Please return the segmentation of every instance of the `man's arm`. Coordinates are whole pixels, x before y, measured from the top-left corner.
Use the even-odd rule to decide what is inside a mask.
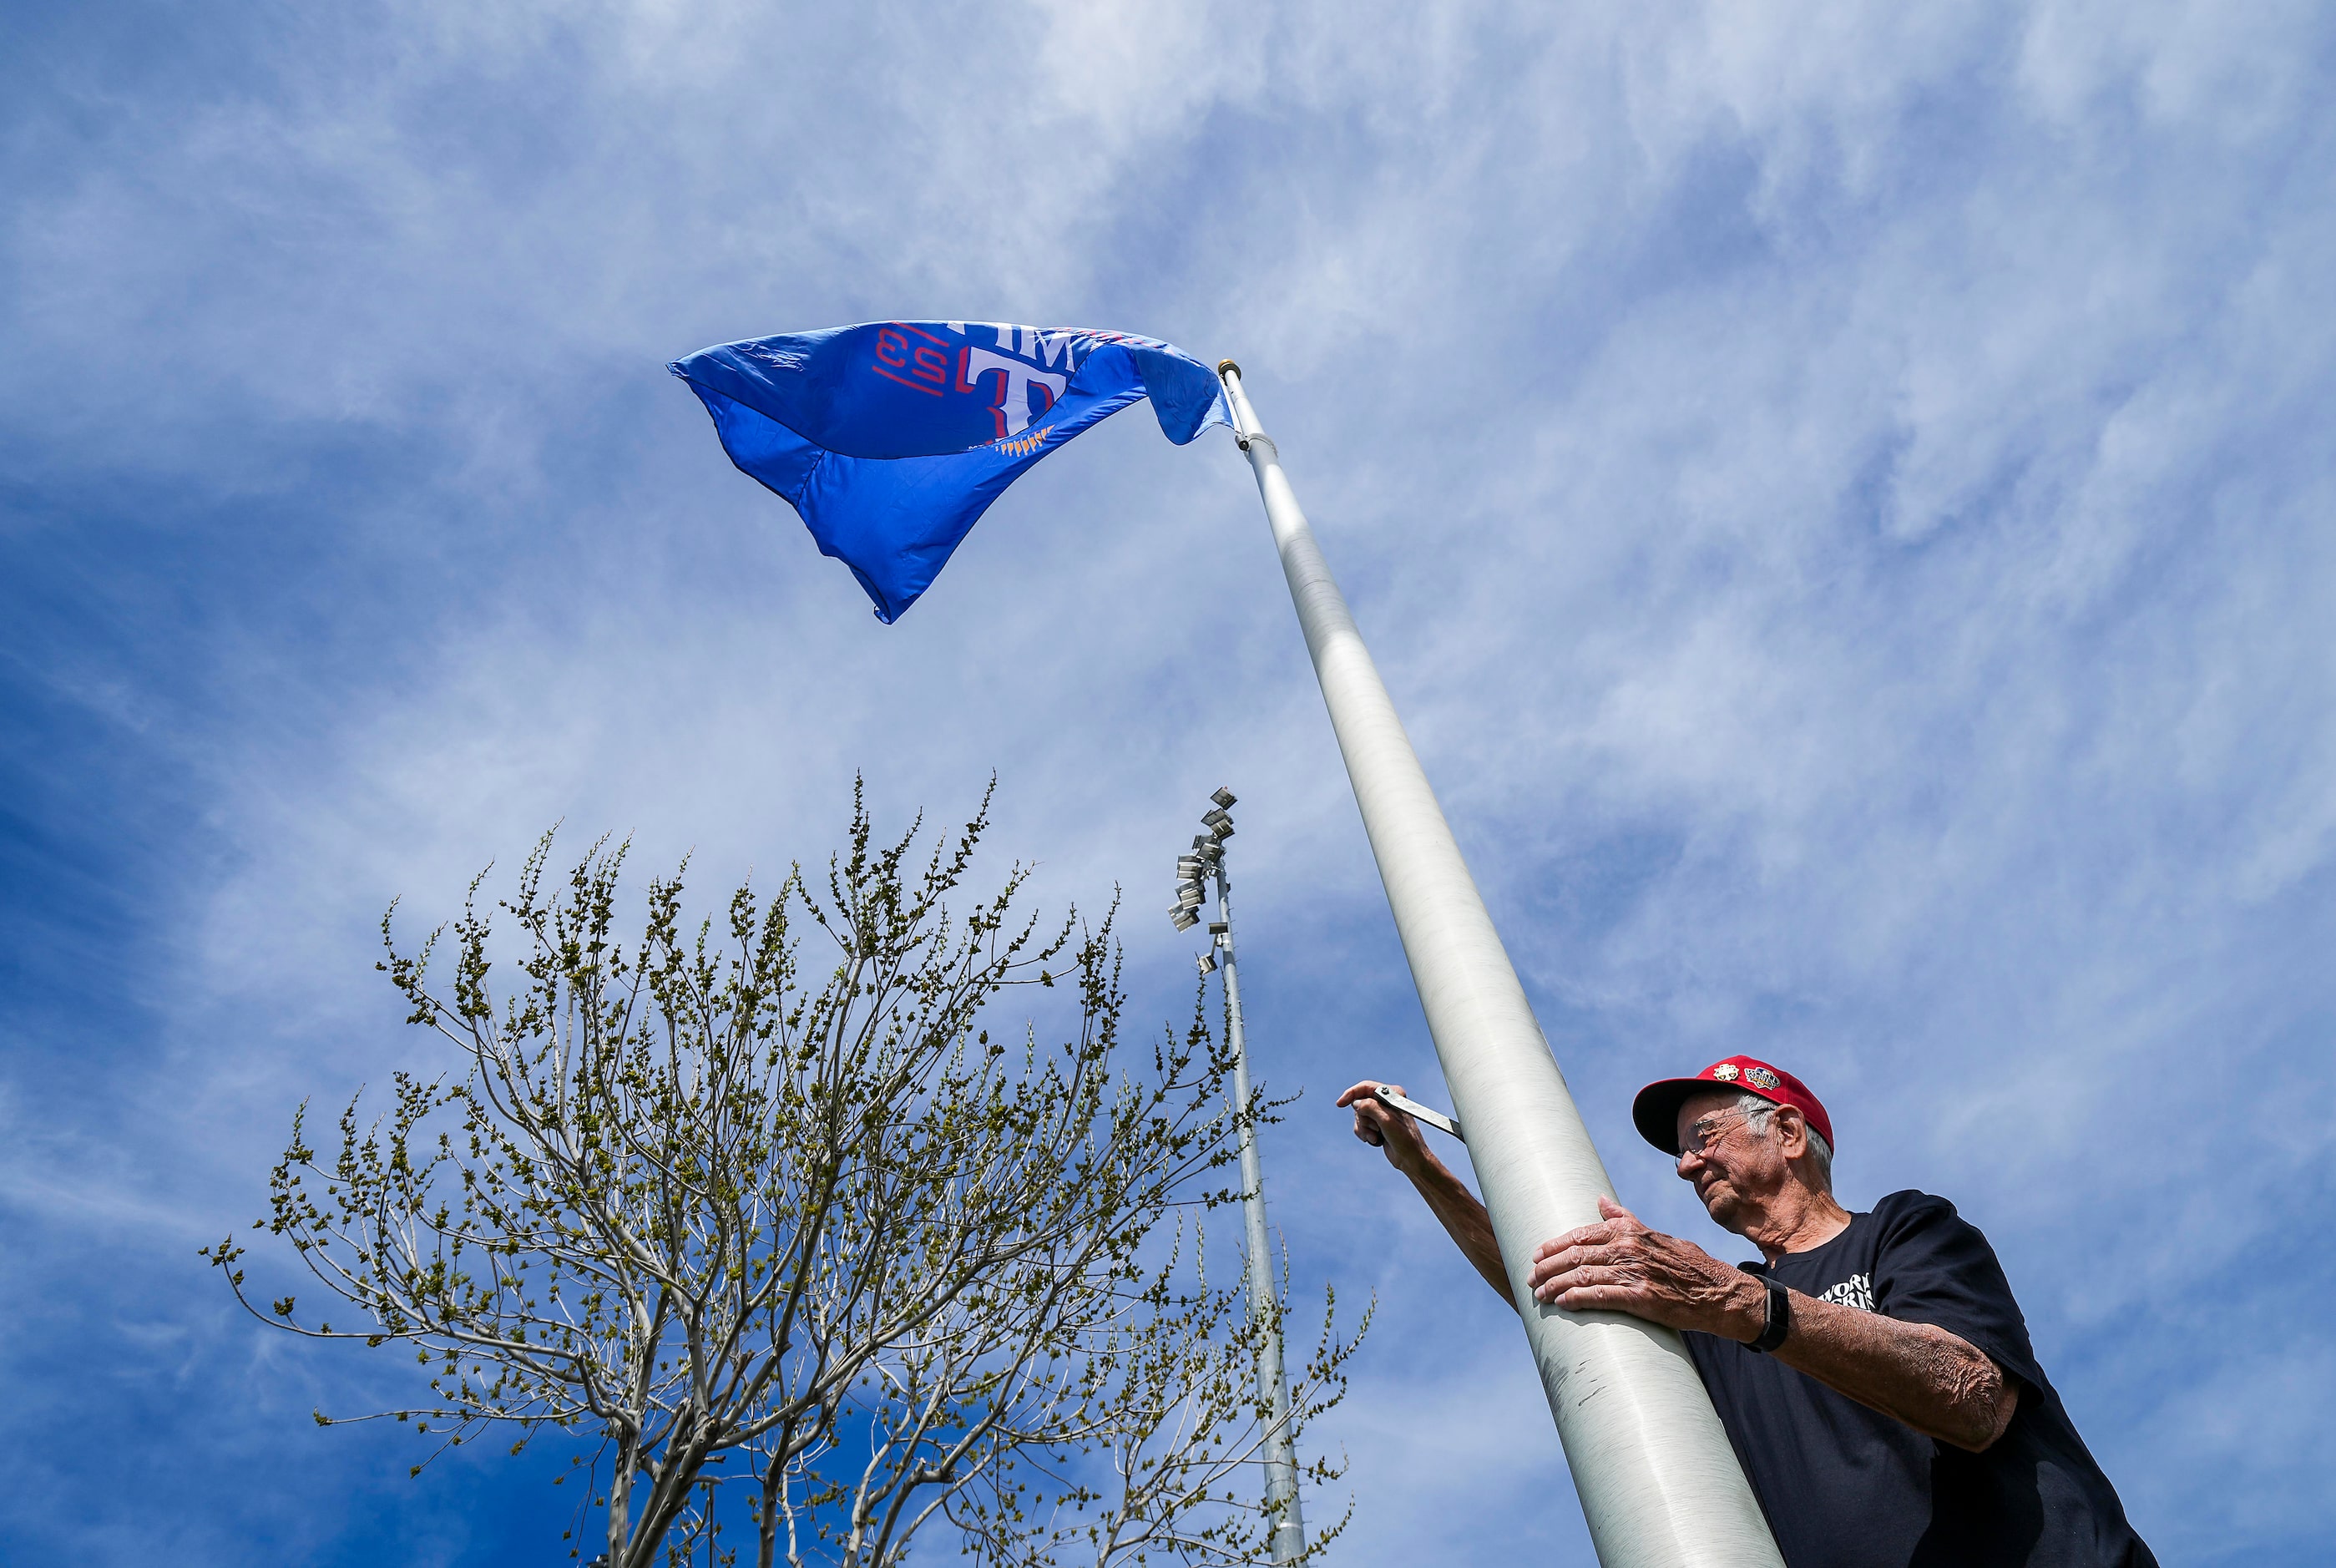
[[[1789,1334],[1774,1356],[1850,1398],[1887,1414],[1927,1436],[1972,1452],[1983,1451],[2003,1435],[2016,1408],[2020,1388],[1989,1357],[1958,1336],[1933,1325],[1912,1323],[1792,1292]],[[1650,1230],[1620,1205],[1601,1198],[1602,1222],[1545,1242],[1537,1251],[1531,1279],[1537,1299],[1570,1310],[1616,1310],[1680,1329],[1694,1329],[1748,1343],[1767,1327],[1767,1290],[1764,1282],[1707,1254],[1689,1242]]]
[[[1934,1325],[1913,1323],[1792,1292],[1790,1333],[1773,1355],[1844,1396],[1890,1415],[1923,1434],[1971,1452],[1982,1452],[2002,1436],[2016,1411],[2020,1386],[1986,1355],[1957,1335]],[[1765,1287],[1762,1295],[1758,1322],[1765,1323]]]
[[[1372,1095],[1378,1080],[1367,1080],[1341,1094],[1336,1104],[1354,1107],[1356,1137],[1383,1149],[1389,1162],[1409,1179],[1469,1261],[1505,1304],[1515,1307],[1486,1209],[1434,1153],[1413,1118],[1385,1105]]]

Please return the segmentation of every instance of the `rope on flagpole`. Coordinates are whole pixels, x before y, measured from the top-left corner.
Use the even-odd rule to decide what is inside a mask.
[[[1243,388],[1239,366],[1228,358],[1218,365],[1238,439],[1252,467],[1307,643],[1496,1237],[1602,1568],[1783,1568],[1772,1538],[1714,1410],[1676,1332],[1621,1313],[1570,1311],[1535,1300],[1526,1281],[1539,1242],[1598,1219],[1597,1199],[1614,1191],[1351,614]]]

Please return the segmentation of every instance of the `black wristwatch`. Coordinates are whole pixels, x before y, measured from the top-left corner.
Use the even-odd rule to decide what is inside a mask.
[[[1786,1287],[1773,1278],[1764,1279],[1767,1293],[1767,1321],[1762,1332],[1747,1346],[1756,1353],[1771,1353],[1785,1342],[1790,1329],[1789,1293]]]

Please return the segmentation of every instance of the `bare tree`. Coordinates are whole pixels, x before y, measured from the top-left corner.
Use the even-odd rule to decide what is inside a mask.
[[[719,1556],[725,1518],[745,1517],[759,1563],[894,1564],[936,1517],[980,1559],[1017,1565],[1149,1555],[1202,1564],[1265,1562],[1273,1523],[1254,1464],[1268,1417],[1246,1380],[1261,1323],[1206,1275],[1198,1214],[1219,1202],[1239,1123],[1270,1107],[1228,1103],[1230,1062],[1200,1020],[1144,1053],[1122,1047],[1120,956],[1110,930],[1017,914],[1026,867],[959,917],[948,909],[987,826],[988,799],[971,823],[914,862],[917,832],[881,843],[857,799],[849,843],[815,890],[797,866],[767,902],[742,885],[720,921],[684,922],[682,873],[651,881],[640,938],[618,936],[619,846],[602,841],[551,891],[547,833],[501,908],[522,933],[511,990],[492,983],[499,946],[475,879],[453,934],[451,992],[430,968],[446,927],[404,953],[384,917],[384,969],[420,1025],[445,1036],[466,1058],[460,1079],[398,1075],[387,1114],[367,1123],[351,1100],[329,1160],[311,1145],[304,1105],[270,1180],[272,1232],[359,1323],[337,1330],[286,1295],[263,1310],[246,1290],[245,1250],[231,1238],[206,1252],[255,1316],[306,1337],[411,1346],[431,1374],[425,1404],[381,1413],[454,1446],[502,1428],[514,1455],[547,1428],[599,1438],[579,1519],[602,1512],[609,1568]],[[1060,1043],[993,1038],[984,1012],[1008,989],[1061,987],[1077,1017]],[[1337,1403],[1352,1349],[1326,1310],[1320,1343],[1296,1382],[1298,1423]],[[805,959],[808,935],[833,961]]]
[[[1228,1286],[1178,1290],[1173,1261],[1152,1277],[1140,1319],[1078,1368],[1087,1398],[1107,1417],[1077,1441],[1036,1429],[993,1447],[978,1483],[956,1489],[948,1505],[975,1563],[1011,1568],[1085,1560],[1100,1566],[1129,1559],[1215,1564],[1268,1563],[1280,1510],[1253,1494],[1270,1409],[1259,1401],[1255,1374],[1261,1337],[1282,1322],[1287,1300],[1277,1290],[1271,1318],[1250,1317],[1246,1270]],[[1368,1313],[1349,1339],[1336,1334],[1334,1298],[1327,1298],[1319,1339],[1293,1390],[1292,1433],[1340,1400],[1346,1388],[1342,1368],[1368,1327]],[[1315,1560],[1348,1526],[1352,1505],[1335,1523],[1317,1528],[1300,1561]],[[1319,1457],[1304,1466],[1303,1475],[1317,1484],[1336,1480],[1344,1468]]]

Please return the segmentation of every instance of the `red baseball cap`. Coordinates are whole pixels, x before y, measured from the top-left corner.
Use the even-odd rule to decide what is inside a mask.
[[[1828,1147],[1835,1146],[1833,1129],[1825,1107],[1799,1079],[1771,1064],[1740,1054],[1711,1064],[1692,1077],[1661,1080],[1643,1087],[1635,1097],[1632,1108],[1633,1121],[1644,1138],[1659,1149],[1678,1156],[1677,1116],[1679,1106],[1695,1095],[1720,1091],[1746,1091],[1780,1105],[1790,1105],[1801,1111],[1810,1126],[1824,1138]]]

